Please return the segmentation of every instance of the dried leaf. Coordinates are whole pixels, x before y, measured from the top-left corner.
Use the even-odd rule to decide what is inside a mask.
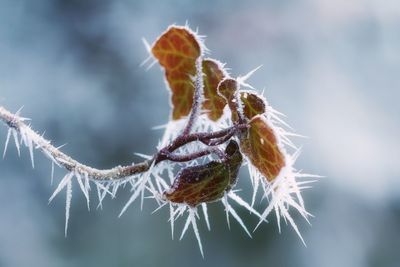
[[[160,36],[154,44],[151,51],[165,70],[166,78],[172,93],[171,99],[173,108],[172,115],[173,120],[176,120],[188,115],[191,109],[193,100],[194,88],[191,77],[196,75],[195,61],[201,54],[200,44],[195,36],[191,31],[184,27],[173,26]]]
[[[216,121],[222,116],[223,112],[226,102],[225,98],[218,94],[217,89],[219,84],[225,75],[223,70],[218,62],[214,60],[210,59],[205,59],[207,60],[203,60],[202,65],[204,76],[204,97],[203,108],[206,112],[210,120]]]
[[[212,161],[206,164],[183,169],[176,177],[170,190],[164,193],[164,196],[170,201],[176,203],[185,203],[193,207],[194,207],[202,203],[215,201],[223,197],[225,192],[229,191],[235,184],[237,179],[237,175],[242,162],[242,157],[237,143],[231,140],[225,151],[227,159],[220,161]]]
[[[278,143],[278,139],[273,129],[262,116],[256,116],[250,121],[248,130],[246,135],[241,136],[240,146],[243,153],[248,157],[251,162],[268,181],[273,181],[279,174],[281,170],[285,165],[285,157]]]

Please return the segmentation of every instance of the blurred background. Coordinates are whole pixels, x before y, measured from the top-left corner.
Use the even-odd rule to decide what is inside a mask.
[[[50,185],[51,163],[36,152],[36,168],[32,171],[28,151],[24,148],[20,160],[13,146],[0,162],[0,266],[313,266],[400,266],[400,126],[398,117],[400,113],[400,3],[396,0],[348,0],[186,1],[158,1],[0,0],[0,104],[14,112],[24,105],[23,115],[32,118],[33,127],[59,145],[67,143],[63,150],[84,163],[103,168],[139,160],[133,152],[152,154],[163,132],[150,128],[166,123],[169,117],[169,94],[165,87],[162,71],[157,65],[148,71],[139,65],[148,55],[141,40],[142,36],[151,42],[172,23],[189,24],[207,37],[206,44],[212,56],[226,63],[234,76],[244,74],[263,63],[263,67],[251,79],[252,86],[264,91],[271,105],[288,116],[287,121],[299,133],[310,138],[293,140],[304,148],[296,166],[306,172],[327,176],[303,194],[309,211],[315,216],[309,225],[293,213],[308,246],[303,246],[291,227],[285,225],[279,235],[274,216],[254,233],[253,239],[249,239],[237,223],[232,222],[231,231],[227,227],[221,203],[209,205],[212,230],[208,233],[204,222],[199,225],[206,257],[202,260],[193,232],[189,232],[182,241],[172,240],[166,208],[153,215],[154,203],[148,200],[142,212],[137,202],[119,219],[118,214],[129,197],[129,191],[121,191],[116,199],[104,201],[103,210],[97,209],[93,191],[91,211],[87,211],[83,195],[77,189],[73,197],[68,237],[64,239],[64,218],[65,194],[61,194],[48,206],[48,199],[55,187]],[[240,176],[241,195],[248,200],[251,192],[245,167]],[[246,212],[235,207],[251,229],[258,222]],[[0,128],[1,144],[6,140],[6,126]],[[63,170],[56,170],[57,182],[64,175]],[[176,229],[183,229],[181,221]]]

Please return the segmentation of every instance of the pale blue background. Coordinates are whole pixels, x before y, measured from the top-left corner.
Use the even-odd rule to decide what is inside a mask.
[[[331,0],[207,1],[136,1],[0,0],[0,104],[14,111],[24,105],[23,115],[31,117],[35,130],[42,131],[57,144],[69,143],[64,150],[83,162],[99,167],[108,167],[137,160],[133,152],[152,153],[162,133],[150,128],[167,122],[169,113],[168,96],[158,65],[148,71],[138,66],[148,56],[140,38],[152,41],[171,23],[183,24],[187,21],[202,34],[207,35],[206,44],[215,58],[227,63],[233,75],[244,74],[258,65],[264,65],[250,80],[259,89],[266,88],[266,97],[273,106],[288,116],[287,121],[300,133],[310,138],[295,140],[296,144],[303,145],[303,153],[296,165],[303,170],[327,176],[304,194],[308,209],[314,216],[311,227],[295,215],[308,247],[304,247],[290,227],[285,226],[279,235],[273,216],[270,224],[264,224],[250,240],[235,222],[228,231],[221,204],[210,205],[212,232],[207,232],[204,223],[200,226],[206,259],[201,258],[194,236],[191,232],[181,241],[171,240],[166,209],[151,216],[154,205],[149,201],[142,212],[136,202],[120,220],[117,215],[129,196],[126,190],[114,200],[107,200],[102,211],[93,209],[88,213],[82,193],[76,194],[72,201],[69,235],[64,239],[64,195],[58,196],[52,204],[46,205],[54,186],[50,186],[50,164],[42,155],[36,154],[36,169],[31,169],[28,152],[24,149],[20,160],[13,147],[5,159],[0,161],[0,266],[306,266],[352,266],[400,266],[400,143],[399,106],[400,90],[400,2],[396,0]],[[251,228],[257,221],[238,207],[237,209]],[[239,184],[247,193],[251,190],[244,170]],[[5,142],[6,128],[0,126],[0,138]],[[64,173],[57,170],[57,179]]]

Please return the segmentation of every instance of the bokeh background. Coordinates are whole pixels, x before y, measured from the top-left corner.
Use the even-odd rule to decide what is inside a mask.
[[[251,82],[256,88],[264,89],[270,104],[288,116],[287,120],[297,132],[310,138],[294,140],[303,147],[303,152],[297,163],[299,169],[326,176],[304,194],[308,209],[314,216],[311,227],[294,213],[307,245],[303,246],[290,226],[285,226],[279,235],[274,217],[255,232],[253,239],[249,239],[236,222],[228,230],[221,204],[209,205],[212,231],[208,232],[203,222],[200,227],[206,257],[202,259],[192,231],[181,241],[171,239],[166,209],[151,215],[155,205],[149,200],[142,211],[136,202],[121,219],[117,216],[130,193],[122,190],[116,199],[105,201],[101,211],[93,200],[91,212],[87,212],[84,197],[76,190],[72,203],[69,235],[64,239],[64,213],[65,197],[62,193],[48,206],[47,201],[55,187],[50,185],[51,163],[37,152],[35,170],[31,169],[28,150],[23,150],[20,160],[14,147],[0,163],[0,266],[306,266],[400,266],[400,127],[399,123],[400,105],[400,2],[396,0],[349,0],[185,1],[158,1],[0,0],[0,104],[14,111],[24,106],[23,114],[33,119],[32,126],[59,145],[67,143],[63,150],[85,163],[104,168],[139,160],[133,152],[152,154],[162,133],[150,128],[167,122],[169,115],[169,98],[160,68],[156,66],[148,71],[138,65],[148,56],[141,40],[142,36],[151,42],[172,23],[189,24],[207,37],[206,42],[212,56],[226,63],[233,75],[244,74],[263,63],[263,68],[252,77]],[[247,174],[243,170],[239,186],[243,188],[242,197],[249,198],[250,189]],[[258,222],[237,206],[238,211],[251,228]],[[0,127],[0,136],[5,142],[6,128]],[[57,179],[61,178],[64,172],[57,169]]]

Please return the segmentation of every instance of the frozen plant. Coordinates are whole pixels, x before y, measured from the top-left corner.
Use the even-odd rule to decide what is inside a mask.
[[[251,233],[235,210],[233,205],[239,205],[259,218],[259,224],[266,221],[268,215],[274,211],[280,228],[281,217],[292,226],[304,243],[301,235],[289,212],[290,208],[298,211],[307,221],[310,214],[306,211],[301,193],[314,180],[300,180],[306,177],[317,177],[297,171],[293,166],[300,152],[289,139],[293,134],[286,131],[287,125],[281,120],[282,114],[271,108],[263,96],[254,91],[246,81],[254,71],[242,77],[233,78],[219,61],[204,56],[208,53],[201,37],[186,26],[171,26],[148,48],[151,55],[146,62],[151,65],[158,62],[165,71],[166,83],[171,93],[172,117],[165,127],[164,135],[157,148],[157,153],[151,156],[142,155],[145,161],[127,166],[117,166],[111,169],[101,170],[84,165],[65,154],[26,124],[27,119],[20,116],[19,111],[14,114],[0,105],[0,118],[8,127],[3,157],[12,138],[19,152],[22,144],[29,149],[32,166],[34,166],[34,150],[39,150],[52,161],[52,182],[55,164],[68,172],[60,181],[49,201],[62,191],[66,191],[65,234],[67,234],[70,206],[72,195],[72,183],[76,181],[87,201],[88,210],[90,206],[90,190],[96,188],[99,206],[107,195],[114,197],[121,186],[130,186],[132,195],[121,211],[120,217],[134,201],[152,198],[158,203],[159,208],[166,207],[169,211],[172,236],[174,236],[174,222],[180,217],[186,216],[186,221],[180,239],[191,225],[197,239],[202,256],[203,252],[197,224],[202,216],[209,230],[210,224],[207,212],[207,205],[212,202],[221,202],[224,207],[228,224],[230,216],[235,219],[250,237]],[[240,197],[235,187],[239,170],[242,165],[248,165],[253,190],[251,202],[247,202]],[[264,210],[258,211],[253,208],[259,191],[266,204]],[[289,153],[286,147],[294,151]]]

